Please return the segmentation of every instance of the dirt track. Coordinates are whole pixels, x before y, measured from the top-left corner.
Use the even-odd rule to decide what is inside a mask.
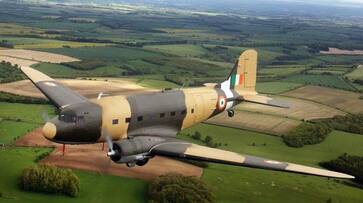
[[[16,142],[16,146],[40,146],[47,147],[54,146],[57,148],[50,155],[41,161],[43,163],[47,163],[61,167],[71,168],[96,172],[119,176],[124,176],[141,179],[150,180],[165,173],[180,173],[186,176],[195,176],[200,177],[202,174],[202,168],[182,162],[163,157],[156,157],[150,160],[149,163],[142,167],[137,167],[129,168],[124,164],[117,164],[111,161],[106,155],[107,145],[102,152],[102,144],[82,145],[66,145],[65,155],[62,154],[62,145],[52,143],[44,138],[41,134],[40,127],[24,136]]]

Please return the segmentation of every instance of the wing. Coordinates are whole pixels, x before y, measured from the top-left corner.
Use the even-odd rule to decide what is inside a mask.
[[[205,161],[239,166],[258,168],[272,170],[284,171],[298,173],[320,176],[339,178],[353,179],[354,177],[349,175],[332,171],[306,166],[284,162],[266,159],[254,156],[244,155],[233,152],[198,145],[178,140],[161,143],[154,146],[150,151],[153,155],[157,155],[195,160]]]
[[[64,86],[58,82],[46,75],[32,68],[24,66],[25,67],[21,67],[22,72],[26,75],[39,90],[55,105],[59,108],[62,108],[72,104],[87,101],[87,98],[79,94]]]

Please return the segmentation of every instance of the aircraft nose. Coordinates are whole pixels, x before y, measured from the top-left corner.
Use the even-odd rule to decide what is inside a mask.
[[[47,138],[48,139],[53,139],[55,137],[56,133],[57,130],[55,125],[53,123],[49,122],[47,122],[44,126],[42,130],[43,132],[43,136]]]

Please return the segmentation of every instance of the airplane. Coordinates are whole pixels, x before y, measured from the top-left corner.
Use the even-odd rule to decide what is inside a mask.
[[[59,114],[45,123],[42,130],[44,137],[54,142],[64,144],[87,144],[107,142],[109,150],[107,154],[114,163],[124,163],[129,167],[145,165],[150,159],[157,155],[174,158],[211,162],[239,166],[290,172],[335,178],[354,179],[352,175],[306,166],[267,159],[194,144],[177,138],[178,132],[226,111],[231,118],[234,114],[233,107],[242,102],[249,102],[272,106],[279,108],[289,108],[288,104],[260,95],[255,91],[257,66],[257,51],[249,49],[241,54],[226,80],[221,83],[199,87],[165,90],[154,92],[139,93],[127,96],[122,95],[116,96],[100,96],[94,99],[89,99],[75,92],[48,76],[30,67],[21,67],[22,71],[32,82],[58,109]]]

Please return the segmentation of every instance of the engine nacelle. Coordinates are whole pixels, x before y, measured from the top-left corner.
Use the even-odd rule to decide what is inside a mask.
[[[149,151],[153,148],[152,147],[165,141],[165,139],[164,138],[156,137],[141,136],[130,139],[119,141],[113,143],[113,149],[116,153],[114,155],[110,156],[111,160],[117,163],[143,163],[142,165],[146,164],[145,160],[148,160],[152,156]]]

